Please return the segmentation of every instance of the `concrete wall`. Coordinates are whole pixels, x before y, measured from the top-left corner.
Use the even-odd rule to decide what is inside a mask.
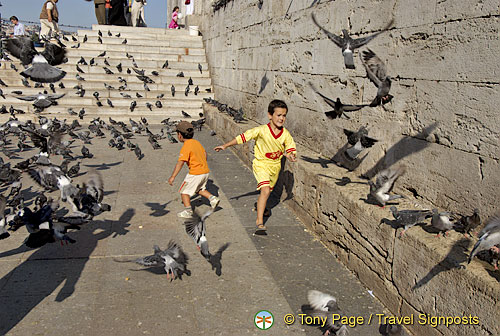
[[[210,123],[226,141],[256,123],[267,122],[266,112],[268,103],[276,98],[285,100],[290,107],[286,125],[298,143],[299,154],[315,159],[333,157],[346,142],[342,128],[356,130],[361,126],[367,126],[372,136],[380,140],[353,174],[331,164],[327,168],[302,160],[285,168],[287,187],[293,194],[293,201],[288,203],[313,231],[375,294],[394,314],[403,315],[423,313],[439,316],[478,315],[481,321],[479,326],[429,327],[416,324],[410,327],[414,335],[500,335],[499,276],[488,265],[475,261],[465,269],[461,268],[474,242],[455,232],[446,239],[438,239],[420,227],[411,228],[405,238],[399,240],[393,227],[382,222],[382,218],[391,218],[390,211],[363,203],[369,188],[358,175],[372,176],[381,168],[399,162],[408,165],[407,174],[397,182],[397,191],[409,197],[401,203],[400,208],[424,208],[435,207],[469,214],[477,206],[486,218],[498,210],[496,201],[500,196],[500,153],[499,149],[500,117],[496,108],[500,103],[500,38],[499,1],[446,0],[400,1],[383,0],[321,1],[310,9],[312,0],[294,0],[286,17],[290,0],[265,0],[262,10],[257,9],[258,0],[236,0],[214,14],[209,0],[203,3],[204,20],[201,28],[211,70],[216,99],[236,108],[242,106],[250,122],[238,125],[216,111],[209,112]],[[373,99],[376,89],[369,81],[356,53],[356,70],[345,70],[341,51],[313,24],[310,16],[312,11],[325,28],[337,34],[345,27],[356,37],[379,31],[393,18],[393,28],[382,34],[368,45],[387,65],[389,74],[394,78],[391,91],[395,98],[384,107],[368,108],[350,114],[351,120],[326,120],[323,113],[329,107],[307,86],[310,80],[324,94],[347,103],[366,103]],[[344,175],[357,182],[340,188],[335,182]],[[239,155],[250,164],[251,148],[240,150]],[[270,81],[260,95],[261,81],[265,75]]]
[[[470,0],[377,1],[371,0],[345,1],[320,1],[318,5],[308,8],[313,1],[293,0],[288,17],[284,17],[291,0],[265,0],[261,11],[257,6],[258,0],[239,0],[230,2],[226,9],[213,13],[210,1],[203,1],[205,17],[202,30],[215,90],[215,98],[237,108],[243,106],[246,116],[258,122],[266,121],[267,104],[274,98],[284,99],[290,108],[286,126],[300,143],[329,159],[346,143],[342,128],[357,130],[361,125],[367,125],[372,136],[380,140],[357,170],[359,174],[374,175],[373,167],[379,162],[379,167],[401,160],[410,168],[401,183],[402,188],[414,188],[417,194],[438,207],[455,211],[468,212],[478,206],[486,216],[496,211],[496,201],[500,195],[500,152],[499,148],[500,118],[497,108],[500,104],[500,79],[499,0],[474,1]],[[371,102],[377,89],[369,81],[357,54],[355,58],[356,70],[344,69],[341,51],[313,24],[310,16],[313,12],[324,27],[337,35],[345,27],[356,37],[380,30],[393,18],[393,28],[379,36],[368,45],[387,65],[389,74],[394,77],[391,92],[396,98],[384,107],[368,108],[350,114],[351,120],[326,120],[323,113],[329,107],[307,85],[310,80],[325,95],[350,103]],[[270,80],[262,93],[258,94],[264,74]]]

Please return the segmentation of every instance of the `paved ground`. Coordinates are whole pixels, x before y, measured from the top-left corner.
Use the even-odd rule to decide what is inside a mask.
[[[363,316],[367,321],[370,314],[383,313],[383,308],[345,267],[340,264],[305,228],[282,203],[275,205],[268,221],[268,236],[254,236],[255,212],[251,210],[256,199],[254,175],[229,151],[217,153],[211,150],[220,141],[205,130],[195,136],[208,149],[211,178],[209,190],[221,198],[220,208],[208,219],[207,236],[214,259],[215,268],[201,256],[175,214],[183,208],[177,190],[183,178],[185,170],[178,177],[173,188],[167,182],[181,146],[162,141],[163,150],[153,151],[144,136],[136,138],[146,156],[139,162],[132,153],[108,148],[106,140],[94,140],[90,148],[96,158],[83,160],[85,165],[95,166],[104,175],[106,191],[105,202],[111,204],[113,210],[96,217],[94,222],[81,230],[69,233],[78,243],[67,245],[51,244],[34,251],[21,245],[28,233],[22,228],[0,243],[0,334],[17,335],[183,335],[187,334],[228,335],[244,334],[267,335],[321,335],[320,329],[298,323],[288,326],[282,321],[285,314],[293,314],[297,319],[303,304],[307,304],[307,290],[317,289],[334,295],[345,313],[350,316]],[[140,266],[130,263],[117,263],[113,259],[131,259],[152,253],[153,243],[165,247],[171,238],[179,242],[190,258],[189,269],[192,274],[169,283],[164,275],[141,270]],[[255,314],[262,309],[272,311],[276,323],[267,331],[258,330],[253,323]],[[372,322],[350,330],[351,335],[378,335],[378,326],[374,317]],[[24,193],[28,199],[37,191],[28,178],[23,177]],[[201,213],[209,208],[206,200],[193,200]],[[82,182],[86,179],[83,174],[74,180]],[[80,153],[80,143],[74,151]]]

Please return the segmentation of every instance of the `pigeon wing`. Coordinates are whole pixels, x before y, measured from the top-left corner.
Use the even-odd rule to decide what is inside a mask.
[[[204,222],[196,212],[194,212],[192,218],[185,221],[184,223],[186,231],[187,234],[194,240],[196,244],[199,244],[200,238],[205,235],[205,224]]]
[[[360,57],[362,62],[365,67],[368,76],[371,81],[378,87],[380,87],[387,76],[386,73],[386,69],[385,65],[382,61],[374,52],[367,48],[367,51],[363,51]]]
[[[30,38],[26,37],[18,37],[16,38],[8,39],[6,45],[7,50],[15,57],[21,60],[23,65],[27,65],[31,63],[36,52],[33,43]]]
[[[50,43],[46,43],[45,48],[41,55],[44,56],[48,63],[53,66],[58,65],[63,63],[66,55],[66,50],[62,48],[57,45]]]
[[[353,49],[359,48],[360,47],[366,44],[389,28],[392,25],[393,21],[392,19],[385,28],[381,31],[365,37],[354,39],[351,41],[351,45]]]
[[[329,302],[333,300],[336,303],[336,299],[332,296],[328,294],[326,294],[316,290],[310,290],[308,293],[308,299],[309,303],[313,309],[328,312],[328,308],[327,306]]]
[[[32,95],[30,96],[16,97],[17,99],[25,101],[33,101],[37,99],[38,97],[38,95]]]
[[[327,30],[320,25],[317,21],[314,14],[311,14],[312,19],[315,25],[316,25],[327,35],[329,39],[333,41],[338,47],[343,48],[344,42],[343,38],[332,33]]]
[[[315,93],[316,93],[323,98],[326,103],[330,106],[334,108],[336,103],[335,101],[325,96],[319,92],[311,82],[309,82],[309,84]]]

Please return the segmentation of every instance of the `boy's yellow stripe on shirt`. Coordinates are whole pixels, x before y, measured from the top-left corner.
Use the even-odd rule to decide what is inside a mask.
[[[269,123],[250,129],[236,137],[237,143],[241,144],[249,141],[255,139],[255,144],[254,151],[255,159],[270,163],[280,163],[281,156],[286,152],[287,154],[296,151],[296,145],[290,133],[283,127],[280,133],[274,134]]]

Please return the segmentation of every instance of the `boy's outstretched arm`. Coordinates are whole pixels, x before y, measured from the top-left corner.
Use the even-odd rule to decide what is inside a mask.
[[[287,159],[288,159],[292,162],[296,162],[296,156],[295,152],[291,152],[287,154],[284,154]]]
[[[173,171],[171,176],[168,181],[168,183],[172,186],[175,179],[175,178],[178,174],[182,168],[183,165],[185,161],[178,161]]]
[[[229,147],[233,146],[237,144],[237,140],[235,137],[234,139],[227,143],[223,145],[215,147],[214,150],[217,152],[224,150]]]

